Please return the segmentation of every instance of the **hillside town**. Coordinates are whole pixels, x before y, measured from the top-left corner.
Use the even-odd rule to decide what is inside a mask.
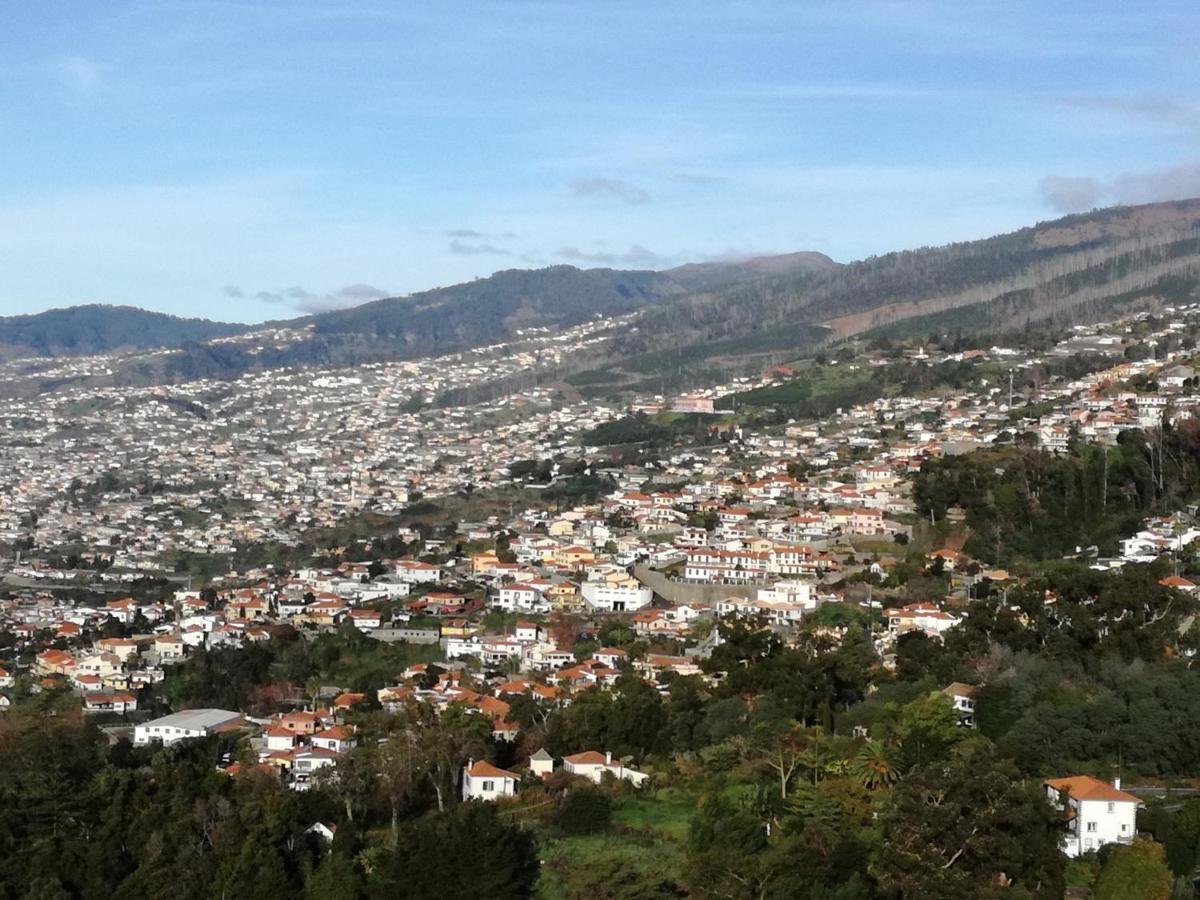
[[[652,779],[638,759],[603,745],[517,751],[529,721],[636,678],[666,700],[679,677],[715,688],[729,675],[711,665],[730,635],[758,627],[789,648],[863,640],[882,671],[895,672],[904,640],[916,634],[934,645],[1032,578],[971,555],[963,541],[964,510],[954,506],[929,528],[913,491],[925,464],[995,447],[1026,447],[1061,456],[1080,446],[1117,448],[1124,432],[1185,423],[1200,405],[1195,344],[1200,304],[1073,330],[1048,353],[1002,347],[952,352],[917,346],[862,351],[824,364],[827,370],[871,371],[897,365],[972,367],[972,383],[913,395],[878,396],[828,417],[760,426],[732,411],[736,400],[786,386],[797,371],[784,366],[678,397],[644,396],[622,405],[597,403],[544,383],[464,406],[437,405],[441,394],[556,365],[561,348],[597,339],[605,323],[531,337],[521,354],[503,347],[442,359],[332,371],[263,372],[228,384],[204,381],[158,389],[61,390],[5,404],[0,539],[11,549],[3,561],[1,709],[52,699],[79,709],[112,739],[148,748],[221,735],[239,740],[219,766],[224,773],[264,772],[296,792],[334,783],[339,763],[360,744],[362,716],[372,710],[400,714],[416,705],[437,720],[469,717],[508,760],[461,759],[439,789],[468,801],[509,801],[530,785],[570,776],[638,788]],[[209,654],[249,654],[286,634],[303,642],[339,641],[395,649],[406,662],[376,683],[318,679],[244,709],[194,708],[171,702],[179,672]],[[1161,588],[1183,597],[1197,596],[1200,520],[1195,505],[1147,517],[1109,549],[1077,546],[1071,554],[1098,574],[1167,561]],[[1139,797],[1085,773],[1067,772],[1045,781],[1046,799],[1071,820],[1061,848],[1070,857],[1134,838]],[[625,458],[588,441],[606,422],[699,413],[705,438]],[[954,681],[940,689],[959,727],[974,730],[976,685]],[[1048,359],[1086,354],[1084,374],[1027,383]],[[418,513],[452,497],[464,516],[434,527]],[[306,560],[305,537],[322,529],[338,536]],[[249,547],[266,544],[276,555],[237,566]],[[368,515],[373,527],[360,533],[345,527]]]

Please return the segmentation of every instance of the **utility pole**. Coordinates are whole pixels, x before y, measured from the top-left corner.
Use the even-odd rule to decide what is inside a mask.
[[[1011,366],[1008,372],[1009,376],[1008,407],[1011,411],[1013,403],[1013,370]]]

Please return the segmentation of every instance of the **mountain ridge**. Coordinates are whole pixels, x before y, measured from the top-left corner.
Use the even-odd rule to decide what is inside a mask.
[[[563,363],[561,373],[615,371],[614,383],[648,383],[668,371],[693,378],[733,366],[749,367],[810,351],[820,344],[900,327],[911,332],[925,321],[932,329],[997,330],[1097,316],[1117,306],[1173,302],[1194,296],[1200,281],[1200,199],[1129,207],[1112,207],[1055,219],[980,240],[891,252],[842,265],[813,250],[740,260],[691,263],[664,271],[554,266],[538,269],[507,269],[473,281],[370,302],[356,307],[267,323],[267,327],[302,329],[299,338],[285,346],[249,349],[216,338],[252,332],[258,327],[185,319],[123,307],[77,307],[0,320],[0,354],[9,356],[22,347],[53,356],[124,344],[173,348],[160,367],[139,377],[170,382],[204,377],[229,378],[252,370],[311,365],[331,367],[453,353],[514,339],[529,328],[568,327],[597,317],[631,316],[601,347],[581,351]],[[131,327],[132,335],[92,322],[98,311]],[[82,333],[53,336],[53,324],[72,325],[73,317],[85,321]],[[23,335],[24,345],[3,346],[14,330]],[[139,313],[154,320],[136,328]]]

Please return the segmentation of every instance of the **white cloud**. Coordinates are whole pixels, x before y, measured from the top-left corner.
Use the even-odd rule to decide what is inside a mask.
[[[350,308],[392,295],[388,292],[367,284],[353,284],[335,291],[323,293],[313,292],[298,286],[276,291],[260,291],[255,294],[255,299],[267,303],[283,305],[304,313],[319,313]]]
[[[594,263],[608,266],[615,265],[654,267],[665,263],[666,259],[653,251],[639,244],[634,244],[624,254],[604,251],[592,252],[583,251],[574,246],[566,246],[555,253],[557,257],[575,262]]]
[[[578,196],[604,195],[611,196],[630,204],[637,205],[647,203],[651,198],[647,191],[628,182],[620,179],[597,177],[575,179],[570,186],[573,193]]]
[[[81,93],[89,93],[97,88],[107,67],[85,57],[79,56],[69,56],[55,60],[54,69],[62,83],[67,87]]]

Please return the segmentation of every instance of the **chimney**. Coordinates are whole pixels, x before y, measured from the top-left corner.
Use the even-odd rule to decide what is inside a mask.
[[[1121,779],[1119,776],[1113,779],[1113,787],[1117,790],[1121,790]]]
[[[466,768],[468,772],[469,770],[473,768],[474,764],[474,762],[473,758],[469,758],[468,763]]]
[[[605,755],[605,759],[606,765],[611,765],[612,757],[611,751],[606,751]]]

